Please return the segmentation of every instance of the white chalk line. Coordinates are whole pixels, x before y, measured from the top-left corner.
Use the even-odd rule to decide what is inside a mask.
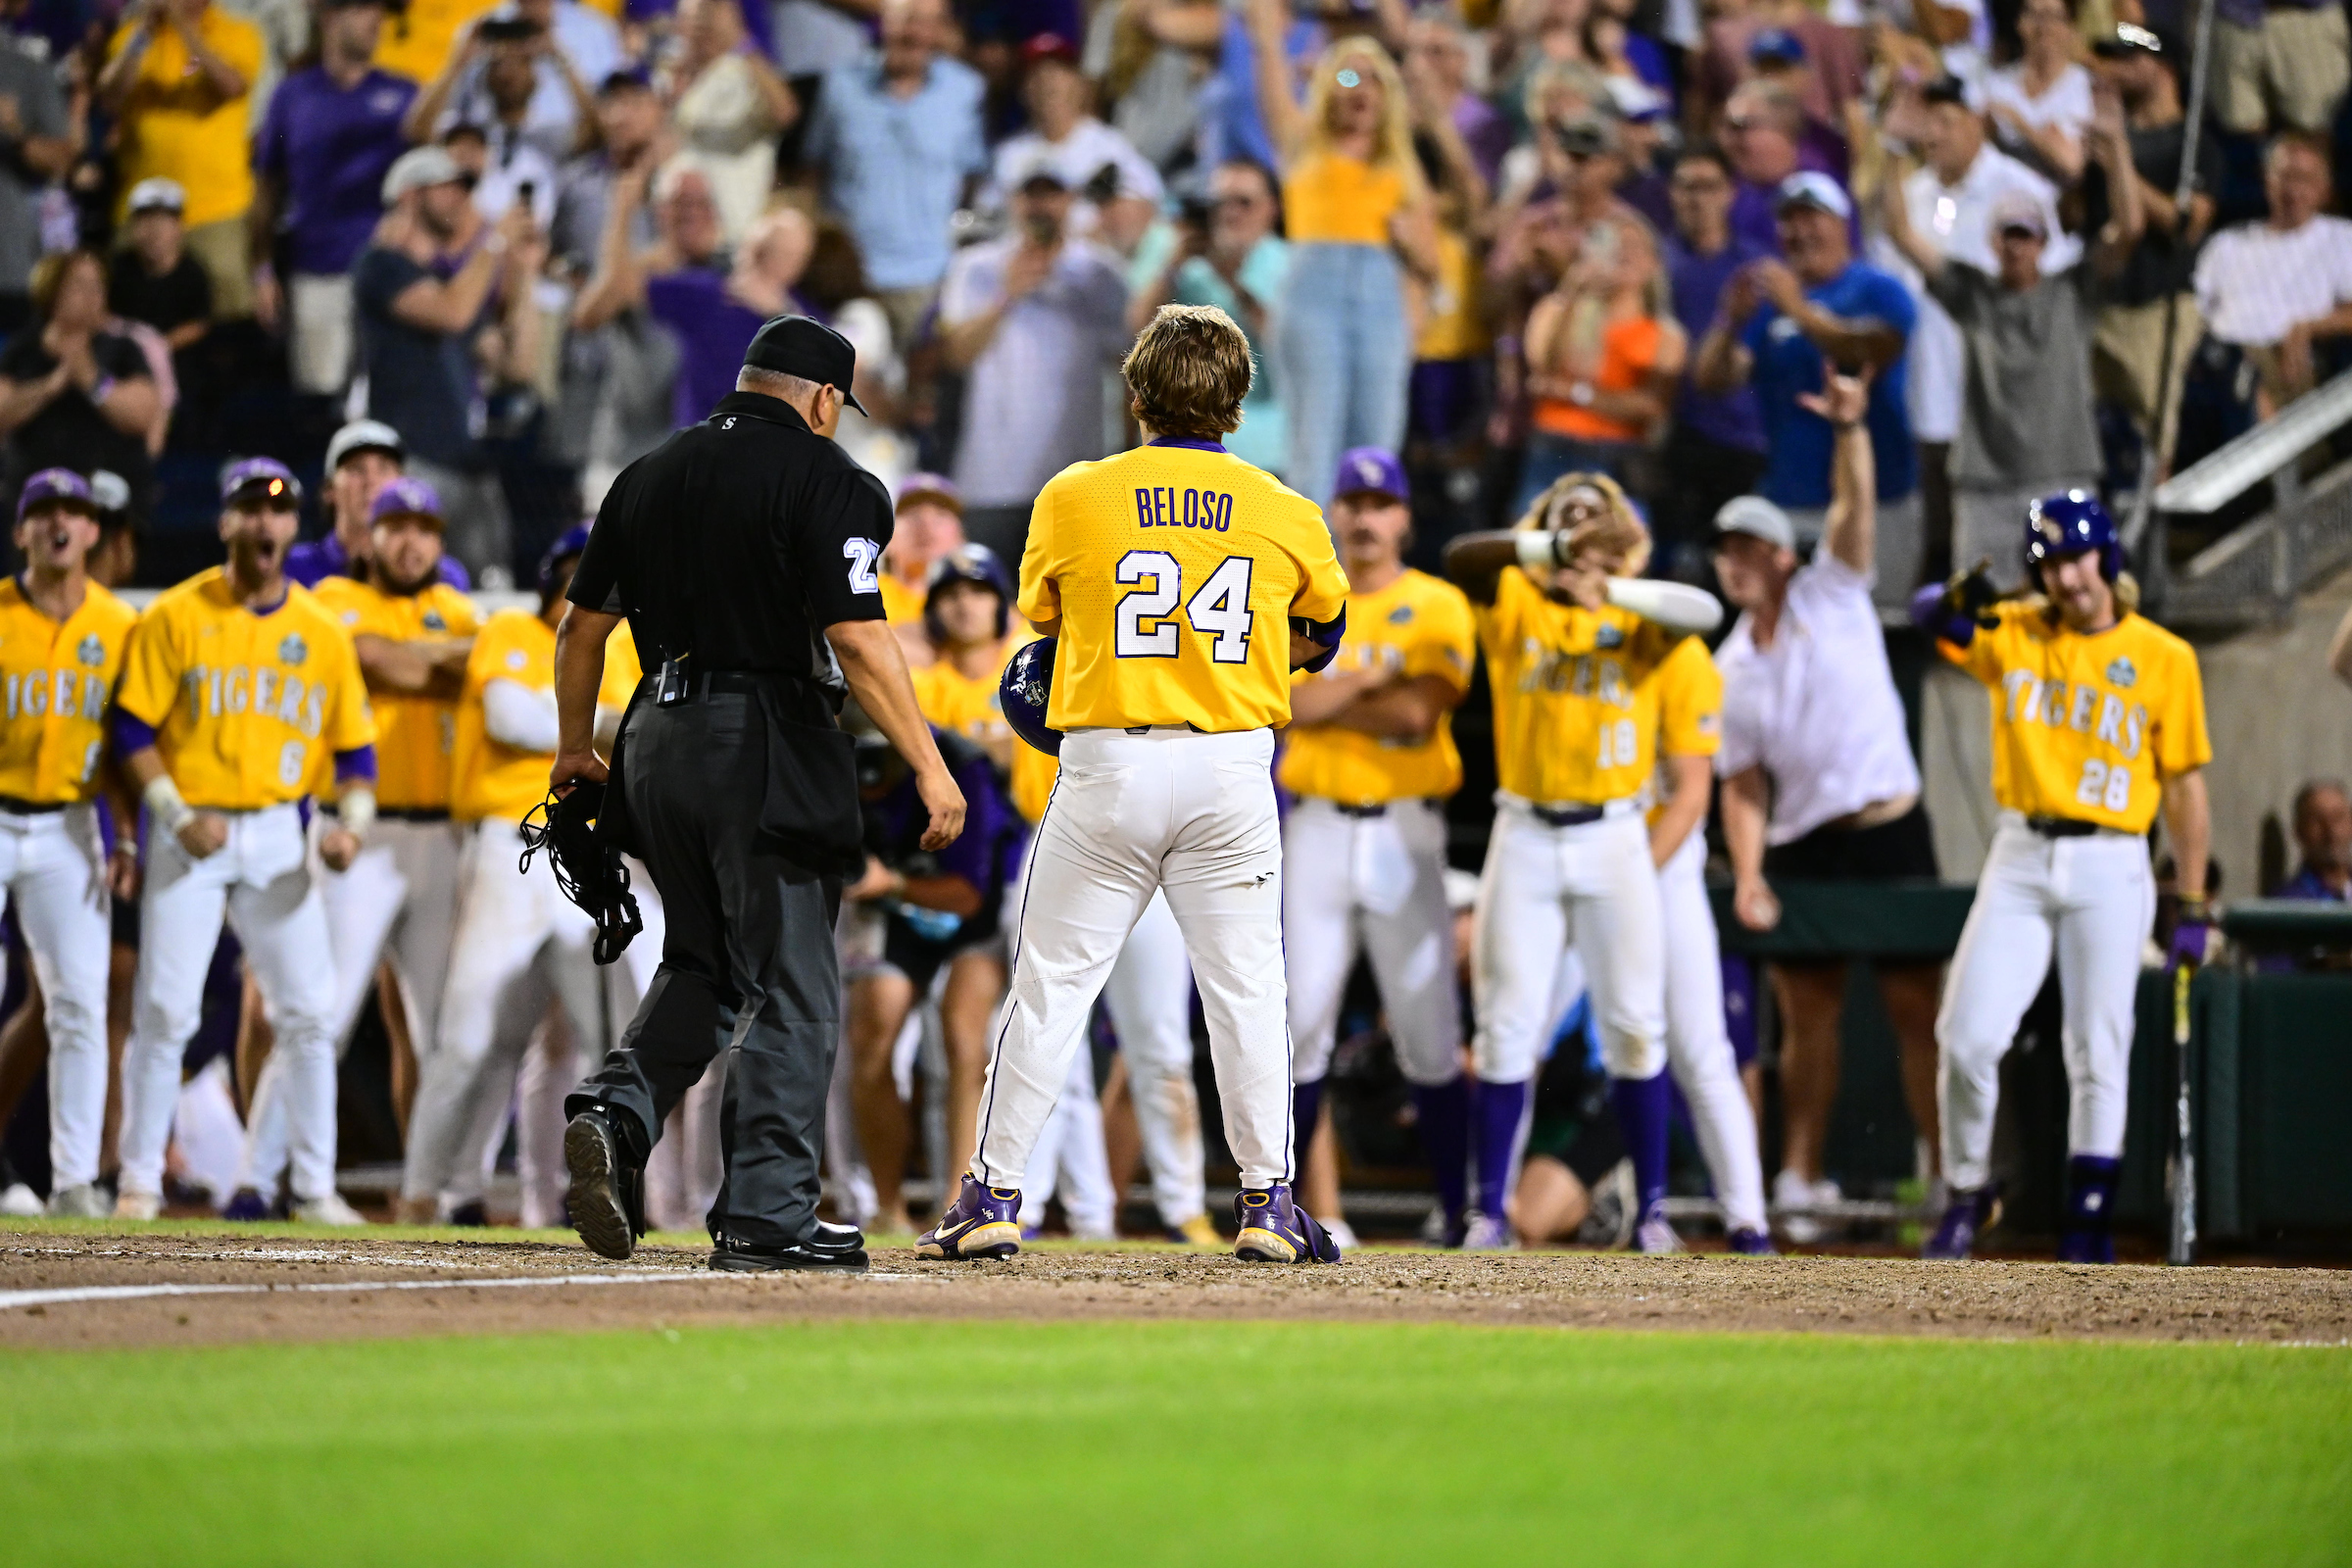
[[[743,1280],[768,1277],[710,1271],[650,1271],[641,1273],[549,1275],[481,1279],[468,1278],[398,1281],[363,1281],[283,1285],[252,1284],[164,1284],[101,1286],[0,1292],[0,1310],[85,1302],[208,1296],[362,1293],[431,1290],[620,1285],[685,1281]],[[888,1282],[921,1279],[925,1276],[868,1272],[862,1275],[839,1275],[831,1277]]]

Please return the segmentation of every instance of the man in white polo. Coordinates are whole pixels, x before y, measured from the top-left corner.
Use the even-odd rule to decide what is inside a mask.
[[[1726,598],[1743,613],[1715,656],[1725,683],[1719,770],[1725,834],[1735,871],[1735,915],[1749,930],[1771,930],[1781,914],[1769,880],[1934,879],[1937,872],[1928,821],[1919,804],[1922,787],[1874,604],[1876,513],[1873,449],[1863,418],[1869,393],[1863,381],[1835,375],[1807,405],[1834,424],[1833,496],[1824,535],[1810,564],[1798,564],[1795,529],[1782,509],[1756,496],[1737,498],[1718,513],[1715,564]],[[1839,1188],[1825,1177],[1821,1159],[1838,1076],[1838,1027],[1847,962],[1835,958],[1774,963],[1773,975],[1781,1018],[1785,1158],[1772,1190],[1775,1206],[1801,1208],[1838,1200]],[[1931,1171],[1936,1146],[1935,1019],[1940,984],[1940,964],[1876,962],[1882,996],[1901,1045],[1905,1097]],[[1785,1224],[1791,1241],[1819,1240],[1819,1225],[1800,1217]]]

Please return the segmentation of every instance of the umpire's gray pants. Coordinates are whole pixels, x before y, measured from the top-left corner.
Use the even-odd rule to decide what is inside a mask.
[[[787,860],[758,829],[766,782],[766,720],[756,698],[720,693],[670,709],[640,702],[626,721],[624,786],[638,845],[663,900],[667,925],[662,964],[616,1051],[564,1103],[567,1117],[599,1102],[614,1109],[625,1159],[642,1164],[673,1108],[721,1052],[732,1048],[720,1115],[723,1179],[707,1220],[711,1231],[759,1246],[784,1246],[808,1239],[816,1227],[826,1093],[839,1030],[840,971],[832,932],[841,884]]]

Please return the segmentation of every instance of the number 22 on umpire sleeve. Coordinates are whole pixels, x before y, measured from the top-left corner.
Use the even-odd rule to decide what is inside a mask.
[[[842,554],[850,563],[848,577],[850,590],[855,594],[878,593],[879,587],[876,564],[881,553],[880,546],[873,540],[862,537],[853,537],[843,541]]]
[[[1166,551],[1130,550],[1117,564],[1116,578],[1121,584],[1138,585],[1150,580],[1152,587],[1135,586],[1116,606],[1114,652],[1120,658],[1177,658],[1179,630],[1172,614],[1183,593],[1180,564]],[[1212,638],[1210,658],[1220,663],[1246,663],[1252,621],[1250,603],[1253,559],[1248,557],[1227,557],[1185,604],[1184,614],[1196,631]]]

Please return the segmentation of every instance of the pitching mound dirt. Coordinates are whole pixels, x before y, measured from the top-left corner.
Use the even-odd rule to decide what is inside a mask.
[[[1278,1268],[1186,1250],[1035,1251],[1000,1264],[924,1264],[905,1250],[878,1250],[868,1275],[710,1275],[703,1250],[653,1247],[617,1265],[576,1248],[525,1242],[283,1241],[262,1237],[21,1235],[0,1238],[0,1349],[526,1332],[843,1317],[1047,1319],[1192,1318],[1437,1322],[1652,1329],[2329,1343],[2352,1341],[2352,1273],[2314,1269],[2082,1267],[2031,1263],[1931,1264],[1893,1259],[1361,1252],[1335,1268]]]

